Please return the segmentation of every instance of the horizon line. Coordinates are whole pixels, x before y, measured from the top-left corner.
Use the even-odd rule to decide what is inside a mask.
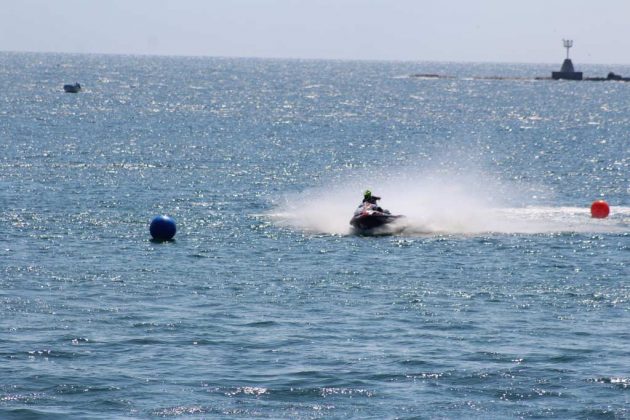
[[[393,59],[371,58],[342,58],[308,57],[272,56],[243,56],[235,55],[231,56],[198,54],[178,54],[144,53],[104,52],[82,52],[60,51],[0,50],[0,53],[23,54],[42,54],[75,55],[89,55],[147,57],[160,57],[167,58],[171,57],[184,58],[208,58],[231,59],[249,59],[272,60],[303,61],[368,62],[413,63],[437,63],[450,64],[454,63],[469,64],[492,64],[543,65],[547,66],[558,65],[557,63],[528,61],[506,61],[482,60],[478,61],[468,60],[451,60]],[[600,63],[587,61],[585,62],[577,62],[578,66],[582,64],[600,66],[630,66],[630,63]]]

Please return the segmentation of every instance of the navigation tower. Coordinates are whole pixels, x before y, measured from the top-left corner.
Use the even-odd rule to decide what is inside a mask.
[[[567,51],[566,59],[564,61],[559,72],[552,72],[552,78],[556,80],[560,79],[571,80],[582,80],[583,76],[582,72],[576,72],[574,69],[573,64],[569,56],[569,51],[573,44],[573,40],[563,39],[563,44]]]

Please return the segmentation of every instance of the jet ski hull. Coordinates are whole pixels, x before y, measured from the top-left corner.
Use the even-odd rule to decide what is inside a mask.
[[[364,232],[373,230],[391,223],[402,216],[378,212],[363,212],[356,215],[350,220],[350,225],[353,226],[356,230]]]

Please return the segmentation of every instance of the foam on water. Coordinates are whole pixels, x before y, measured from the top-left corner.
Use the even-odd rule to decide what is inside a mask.
[[[630,231],[630,207],[615,207],[613,202],[611,216],[606,219],[593,219],[590,215],[589,202],[586,198],[584,207],[571,207],[536,204],[528,195],[528,188],[512,182],[500,181],[480,171],[474,171],[464,175],[452,171],[420,172],[409,170],[385,173],[377,179],[364,173],[347,177],[345,181],[330,183],[285,196],[283,202],[277,205],[269,216],[279,225],[308,232],[344,235],[352,233],[349,223],[353,211],[360,202],[364,188],[370,188],[373,193],[382,197],[380,204],[394,213],[407,216],[391,226],[385,233],[408,235],[460,234],[471,235],[490,233],[515,234],[521,233],[528,234],[573,232],[613,233]]]

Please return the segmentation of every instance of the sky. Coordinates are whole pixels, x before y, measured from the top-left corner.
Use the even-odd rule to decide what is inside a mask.
[[[574,39],[571,57],[575,63],[614,64],[630,64],[630,0],[449,0],[185,0],[0,0],[0,51],[58,52],[243,57],[303,58],[422,61],[560,63],[565,56],[562,39]]]

